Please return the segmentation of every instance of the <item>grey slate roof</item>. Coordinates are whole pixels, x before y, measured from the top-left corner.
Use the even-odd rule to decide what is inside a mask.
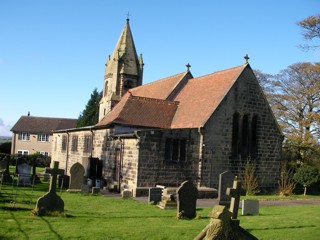
[[[12,128],[11,131],[14,132],[20,132],[41,133],[51,133],[51,132],[56,130],[74,128],[76,127],[77,119],[57,118],[42,117],[28,116],[21,116],[20,118]]]

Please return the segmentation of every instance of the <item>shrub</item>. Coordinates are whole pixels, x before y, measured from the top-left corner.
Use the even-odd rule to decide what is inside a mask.
[[[287,165],[286,162],[283,162],[282,166],[280,179],[279,184],[279,195],[284,196],[289,196],[293,194],[293,190],[295,189],[296,183],[294,182],[293,175],[293,170],[291,169],[287,169]]]
[[[293,177],[293,178],[297,183],[301,184],[304,188],[304,195],[306,195],[307,189],[307,188],[311,186],[312,184],[317,182],[319,178],[319,173],[317,169],[317,168],[314,167],[309,165],[304,164],[299,168],[297,170]]]
[[[246,191],[246,195],[254,195],[260,192],[258,182],[256,177],[255,176],[255,164],[249,159],[248,159],[245,166],[244,178],[243,183],[243,187]]]

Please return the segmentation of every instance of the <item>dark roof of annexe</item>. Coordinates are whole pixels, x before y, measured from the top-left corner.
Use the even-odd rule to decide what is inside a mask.
[[[21,116],[20,118],[12,128],[11,131],[14,132],[20,132],[41,133],[51,133],[52,131],[71,128],[75,128],[76,127],[77,119],[59,118],[42,117],[28,116]]]

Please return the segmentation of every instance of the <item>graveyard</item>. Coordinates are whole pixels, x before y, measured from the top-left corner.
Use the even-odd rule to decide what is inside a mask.
[[[162,209],[154,202],[122,195],[101,190],[97,193],[88,192],[84,194],[59,187],[55,178],[59,174],[58,165],[49,171],[54,182],[45,179],[45,175],[40,176],[41,181],[35,184],[2,183],[0,191],[0,222],[1,226],[0,239],[193,239],[207,226],[211,219],[210,215],[212,210],[218,203],[216,199],[206,199],[207,204],[203,206],[203,200],[197,199],[195,207],[193,202],[189,203],[187,207],[195,208],[195,211],[179,217],[177,214],[185,204],[178,204],[174,207]],[[287,202],[313,198],[317,205],[301,204],[292,207],[287,204],[273,204],[260,206],[258,215],[241,215],[242,209],[237,209],[236,219],[240,222],[240,226],[258,239],[318,239],[320,232],[320,219],[319,196],[292,196],[288,198],[272,195],[268,196],[255,196],[249,199],[256,200],[269,200],[267,202]],[[59,214],[54,211],[50,214],[35,214],[39,199],[52,194],[63,200],[64,206]],[[178,192],[183,199],[188,197],[185,190],[179,188]],[[190,187],[187,181],[179,187]],[[237,192],[236,188],[228,190],[232,192]],[[242,195],[240,200],[249,198]],[[196,191],[187,190],[193,192],[193,196]]]

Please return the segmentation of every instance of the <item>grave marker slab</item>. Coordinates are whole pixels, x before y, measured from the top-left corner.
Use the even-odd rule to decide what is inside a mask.
[[[155,188],[149,188],[149,192],[148,203],[153,203],[157,204],[161,201],[162,193],[162,188],[158,187],[153,187]]]
[[[198,195],[198,190],[193,184],[191,181],[186,181],[181,184],[181,185],[177,190],[177,197],[178,201],[177,210],[178,217],[182,217],[193,218],[196,216],[196,203]]]
[[[232,213],[232,218],[236,223],[238,212],[240,200],[240,197],[242,193],[241,181],[238,181],[238,179],[236,175],[233,182],[233,187],[231,188],[227,188],[227,195],[231,196],[231,199],[230,210]]]
[[[22,163],[17,166],[18,176],[18,183],[21,184],[26,185],[31,185],[31,167],[29,164],[25,163]]]
[[[70,170],[70,178],[69,189],[72,190],[80,190],[84,180],[84,176],[85,170],[83,166],[78,162],[74,164],[73,164]]]
[[[259,215],[259,201],[257,200],[242,200],[241,203],[242,208],[242,212],[241,215]]]
[[[226,194],[226,189],[232,187],[234,178],[235,177],[234,174],[229,171],[225,171],[219,175],[219,184],[218,195],[219,205],[229,206],[231,201],[231,197]]]
[[[64,203],[62,199],[56,194],[56,190],[57,174],[62,175],[64,174],[64,170],[58,168],[60,162],[56,161],[54,163],[54,169],[46,168],[46,173],[52,174],[51,175],[49,188],[49,192],[43,196],[38,199],[36,206],[36,211],[41,215],[45,214],[49,212],[55,212],[55,211],[59,212],[63,212],[64,210]]]
[[[122,198],[125,199],[132,198],[132,191],[128,190],[129,189],[124,189],[122,192]]]
[[[81,193],[84,194],[89,194],[90,190],[88,185],[87,184],[83,184],[81,187]]]

